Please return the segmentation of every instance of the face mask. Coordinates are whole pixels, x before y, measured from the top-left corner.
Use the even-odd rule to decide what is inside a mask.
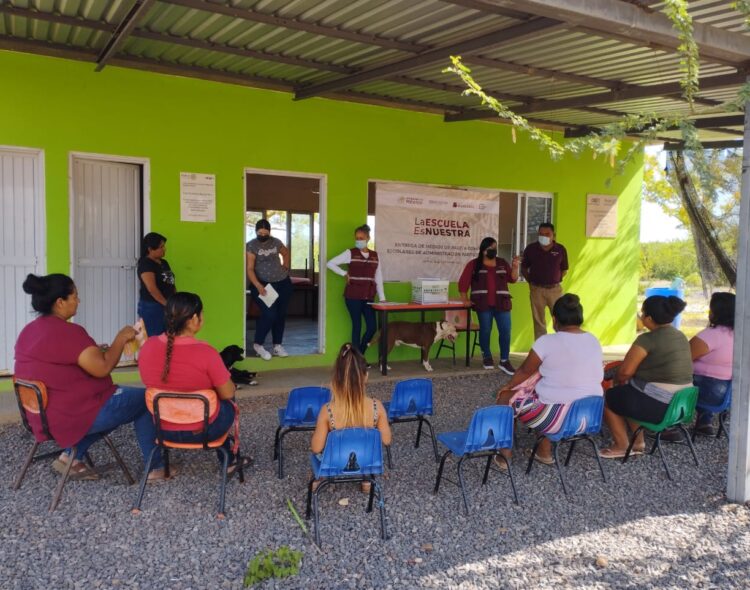
[[[355,240],[355,246],[356,248],[361,250],[366,248],[367,246],[367,240]]]
[[[540,235],[538,238],[538,241],[541,246],[546,246],[550,245],[552,241],[549,237]]]
[[[270,237],[270,235],[264,235],[256,234],[256,238],[261,242],[266,242]]]
[[[494,259],[497,255],[497,250],[495,249],[487,249],[485,252],[486,257],[490,259]]]

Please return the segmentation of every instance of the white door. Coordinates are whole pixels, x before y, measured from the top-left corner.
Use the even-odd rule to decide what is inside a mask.
[[[14,349],[15,341],[23,326],[34,318],[30,303],[30,296],[23,292],[22,283],[28,273],[40,274],[44,273],[44,207],[42,157],[40,152],[29,150],[20,150],[0,148],[0,294],[0,313],[0,374],[12,372],[14,361]]]
[[[81,301],[75,321],[83,326],[97,343],[109,343],[120,328],[127,324],[133,324],[136,318],[136,269],[139,242],[141,189],[141,169],[140,165],[75,157],[73,161],[72,180],[73,190],[71,208],[72,273]]]

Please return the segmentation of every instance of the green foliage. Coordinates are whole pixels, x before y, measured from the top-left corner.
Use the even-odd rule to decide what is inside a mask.
[[[687,279],[698,273],[697,259],[692,240],[679,240],[681,241],[641,243],[641,279],[660,280],[670,281],[677,276]]]
[[[276,550],[267,550],[260,553],[253,558],[248,564],[244,579],[244,586],[248,587],[265,580],[272,578],[280,579],[298,574],[303,552],[293,550],[286,546],[282,546]]]
[[[677,30],[680,41],[678,48],[681,57],[680,62],[680,68],[683,76],[680,82],[683,89],[683,95],[693,109],[694,103],[694,98],[699,89],[699,50],[693,36],[693,22],[688,10],[688,0],[666,0],[664,8],[665,13],[672,23],[673,28]]]

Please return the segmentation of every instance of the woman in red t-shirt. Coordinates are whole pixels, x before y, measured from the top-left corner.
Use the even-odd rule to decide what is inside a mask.
[[[208,439],[213,440],[227,433],[235,421],[236,407],[232,401],[235,391],[235,386],[218,352],[207,343],[194,338],[203,326],[203,304],[198,294],[179,292],[168,298],[165,310],[166,333],[148,339],[140,351],[138,364],[142,381],[147,387],[166,391],[187,393],[202,390],[215,390],[220,401],[214,415],[209,418]],[[165,439],[175,442],[190,443],[203,442],[202,424],[195,424],[195,433],[181,425],[171,430],[168,424],[163,430]],[[231,453],[234,441],[230,435],[223,444],[224,449],[230,453],[230,474],[236,469],[236,454]],[[243,465],[249,464],[250,458],[243,457]]]
[[[23,290],[32,296],[32,308],[41,315],[24,327],[17,339],[15,350],[15,378],[43,381],[47,389],[48,401],[46,412],[50,434],[61,447],[77,446],[77,453],[70,474],[74,479],[95,479],[99,476],[81,461],[91,444],[121,425],[132,422],[141,451],[146,458],[154,447],[155,431],[152,419],[145,405],[144,388],[120,387],[113,384],[110,374],[119,361],[125,344],[137,336],[134,327],[126,326],[120,330],[110,346],[103,350],[81,326],[68,321],[76,314],[80,302],[75,284],[71,278],[63,274],[40,276],[29,274],[23,284]],[[161,455],[153,464],[149,479],[164,479]],[[62,472],[69,461],[69,452],[65,452],[52,464],[55,470]],[[32,429],[40,428],[40,424],[31,420]]]

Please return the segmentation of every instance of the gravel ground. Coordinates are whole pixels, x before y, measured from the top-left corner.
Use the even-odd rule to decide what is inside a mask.
[[[667,450],[676,480],[669,483],[657,457],[641,457],[628,464],[607,462],[608,483],[602,483],[589,449],[577,452],[567,472],[571,490],[566,499],[553,468],[537,464],[529,476],[523,475],[523,452],[517,452],[513,464],[522,505],[513,505],[508,478],[493,471],[488,486],[480,488],[481,467],[466,469],[472,515],[463,516],[458,489],[445,483],[437,497],[432,495],[436,469],[429,444],[413,449],[414,424],[395,426],[394,457],[396,468],[386,474],[384,484],[391,540],[380,541],[377,513],[365,514],[366,497],[353,486],[330,487],[321,495],[322,553],[305,537],[285,506],[289,497],[302,514],[308,473],[307,434],[287,436],[286,480],[278,481],[271,451],[279,396],[243,401],[242,444],[257,459],[244,485],[233,479],[227,489],[227,520],[215,519],[217,482],[215,458],[210,453],[174,455],[181,474],[172,482],[149,487],[141,516],[128,512],[137,489],[125,486],[121,475],[113,471],[97,482],[70,482],[59,509],[50,516],[46,510],[56,479],[48,461],[33,465],[19,492],[0,487],[0,589],[67,588],[240,588],[247,561],[260,550],[287,545],[304,553],[300,575],[259,585],[263,588],[710,588],[747,587],[750,570],[750,509],[724,502],[727,440],[698,439],[700,469],[695,468],[685,448],[669,446]],[[502,378],[498,372],[482,376],[435,378],[436,431],[465,429],[474,409],[490,403]],[[29,444],[19,424],[0,428],[0,440],[7,460],[0,466],[1,479],[10,483]],[[134,472],[142,468],[132,432],[126,427],[112,436]],[[388,399],[389,385],[372,386],[373,395]],[[106,446],[92,448],[95,461],[106,459]],[[518,446],[528,449],[532,438],[521,433]],[[449,477],[456,473],[449,462],[446,468]]]

